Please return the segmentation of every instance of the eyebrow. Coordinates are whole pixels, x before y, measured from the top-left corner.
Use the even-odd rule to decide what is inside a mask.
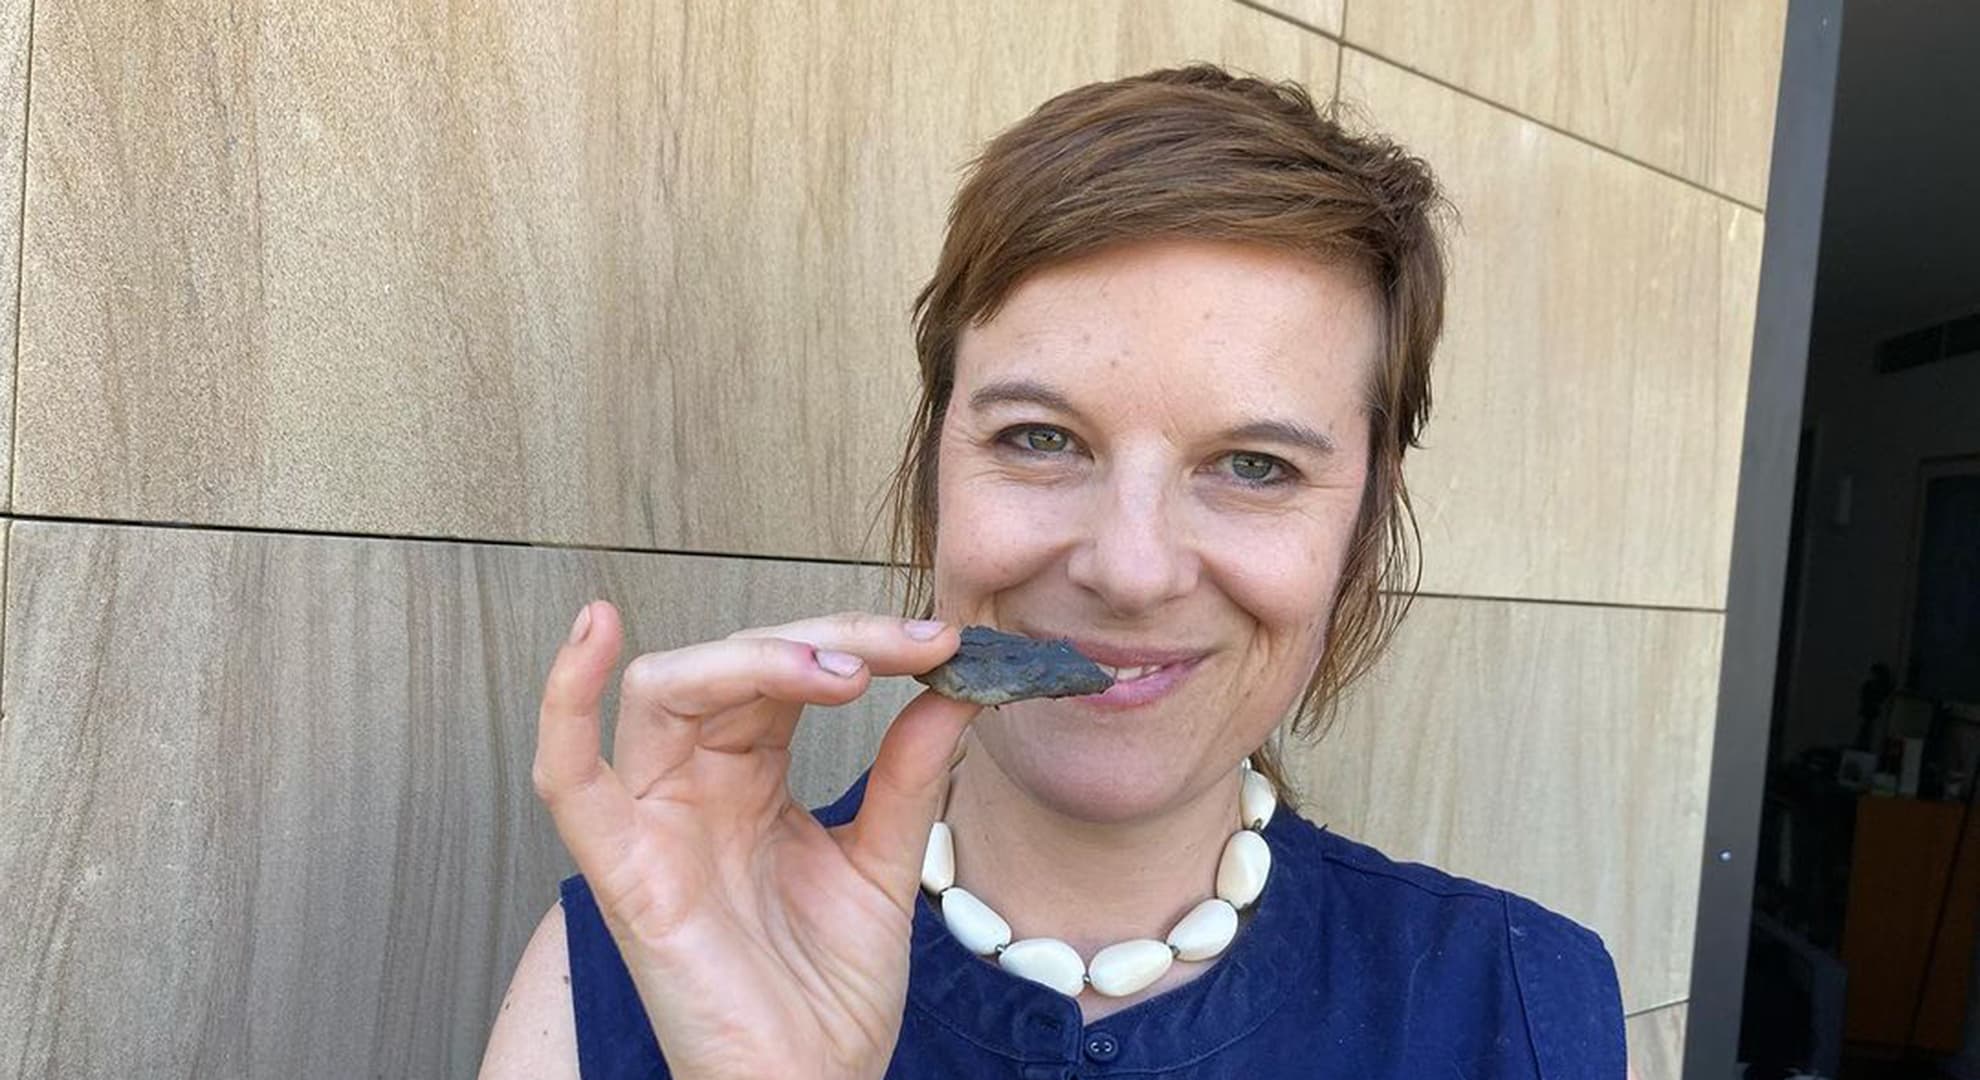
[[[1304,449],[1323,457],[1330,456],[1338,452],[1338,445],[1331,437],[1305,424],[1294,421],[1272,419],[1252,421],[1227,430],[1223,435],[1223,440],[1239,442],[1271,442]]]
[[[1299,448],[1324,457],[1338,453],[1338,444],[1332,437],[1304,423],[1282,419],[1256,419],[1227,429],[1219,436],[1222,441],[1247,442],[1266,442]],[[979,411],[1001,404],[1032,404],[1078,418],[1082,415],[1065,394],[1043,383],[1025,378],[988,383],[971,394],[969,399],[970,409]]]
[[[998,404],[1032,404],[1070,415],[1079,416],[1079,412],[1063,393],[1045,384],[1027,379],[1014,379],[988,383],[971,394],[969,401],[972,410],[980,411]]]

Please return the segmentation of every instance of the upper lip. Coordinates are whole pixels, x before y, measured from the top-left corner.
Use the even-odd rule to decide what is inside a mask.
[[[1079,652],[1096,663],[1115,668],[1160,666],[1193,660],[1203,655],[1205,650],[1165,648],[1116,644],[1073,636],[1047,633],[1032,635],[1049,639],[1058,638],[1066,640]]]

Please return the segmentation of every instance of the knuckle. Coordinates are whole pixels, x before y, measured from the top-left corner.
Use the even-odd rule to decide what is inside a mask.
[[[757,661],[767,667],[805,666],[811,664],[815,651],[813,646],[803,641],[779,637],[763,638],[757,645]]]

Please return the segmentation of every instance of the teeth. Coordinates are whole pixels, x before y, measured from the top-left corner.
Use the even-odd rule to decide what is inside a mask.
[[[1113,667],[1103,664],[1099,666],[1118,682],[1132,681],[1140,678],[1159,669],[1160,665],[1135,666],[1127,667]]]

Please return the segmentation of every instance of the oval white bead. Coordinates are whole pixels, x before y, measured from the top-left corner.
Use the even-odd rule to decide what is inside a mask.
[[[1108,946],[1096,954],[1088,969],[1090,982],[1096,991],[1107,996],[1125,996],[1146,988],[1161,977],[1171,966],[1173,955],[1168,943],[1151,939],[1136,939]]]
[[[961,887],[952,887],[941,893],[941,912],[947,928],[970,951],[979,955],[994,954],[999,947],[1008,945],[1011,939],[1011,928],[1005,920],[980,900]]]
[[[1262,836],[1249,830],[1241,830],[1230,837],[1223,851],[1217,873],[1217,896],[1240,910],[1252,903],[1262,891],[1270,868],[1270,849]]]
[[[1232,941],[1239,926],[1237,909],[1221,898],[1210,898],[1199,904],[1171,929],[1166,942],[1175,948],[1177,959],[1188,961],[1206,960],[1220,954]]]
[[[932,825],[921,871],[921,883],[924,888],[938,895],[953,886],[955,877],[955,860],[952,834],[945,822],[937,821]]]
[[[1276,808],[1277,799],[1271,782],[1261,774],[1250,770],[1244,770],[1242,774],[1241,801],[1241,822],[1248,829],[1262,829],[1271,820]]]
[[[1086,971],[1084,963],[1076,951],[1066,942],[1049,938],[1034,938],[1013,942],[998,956],[998,963],[1005,970],[1058,991],[1069,996],[1078,996],[1083,989]]]

